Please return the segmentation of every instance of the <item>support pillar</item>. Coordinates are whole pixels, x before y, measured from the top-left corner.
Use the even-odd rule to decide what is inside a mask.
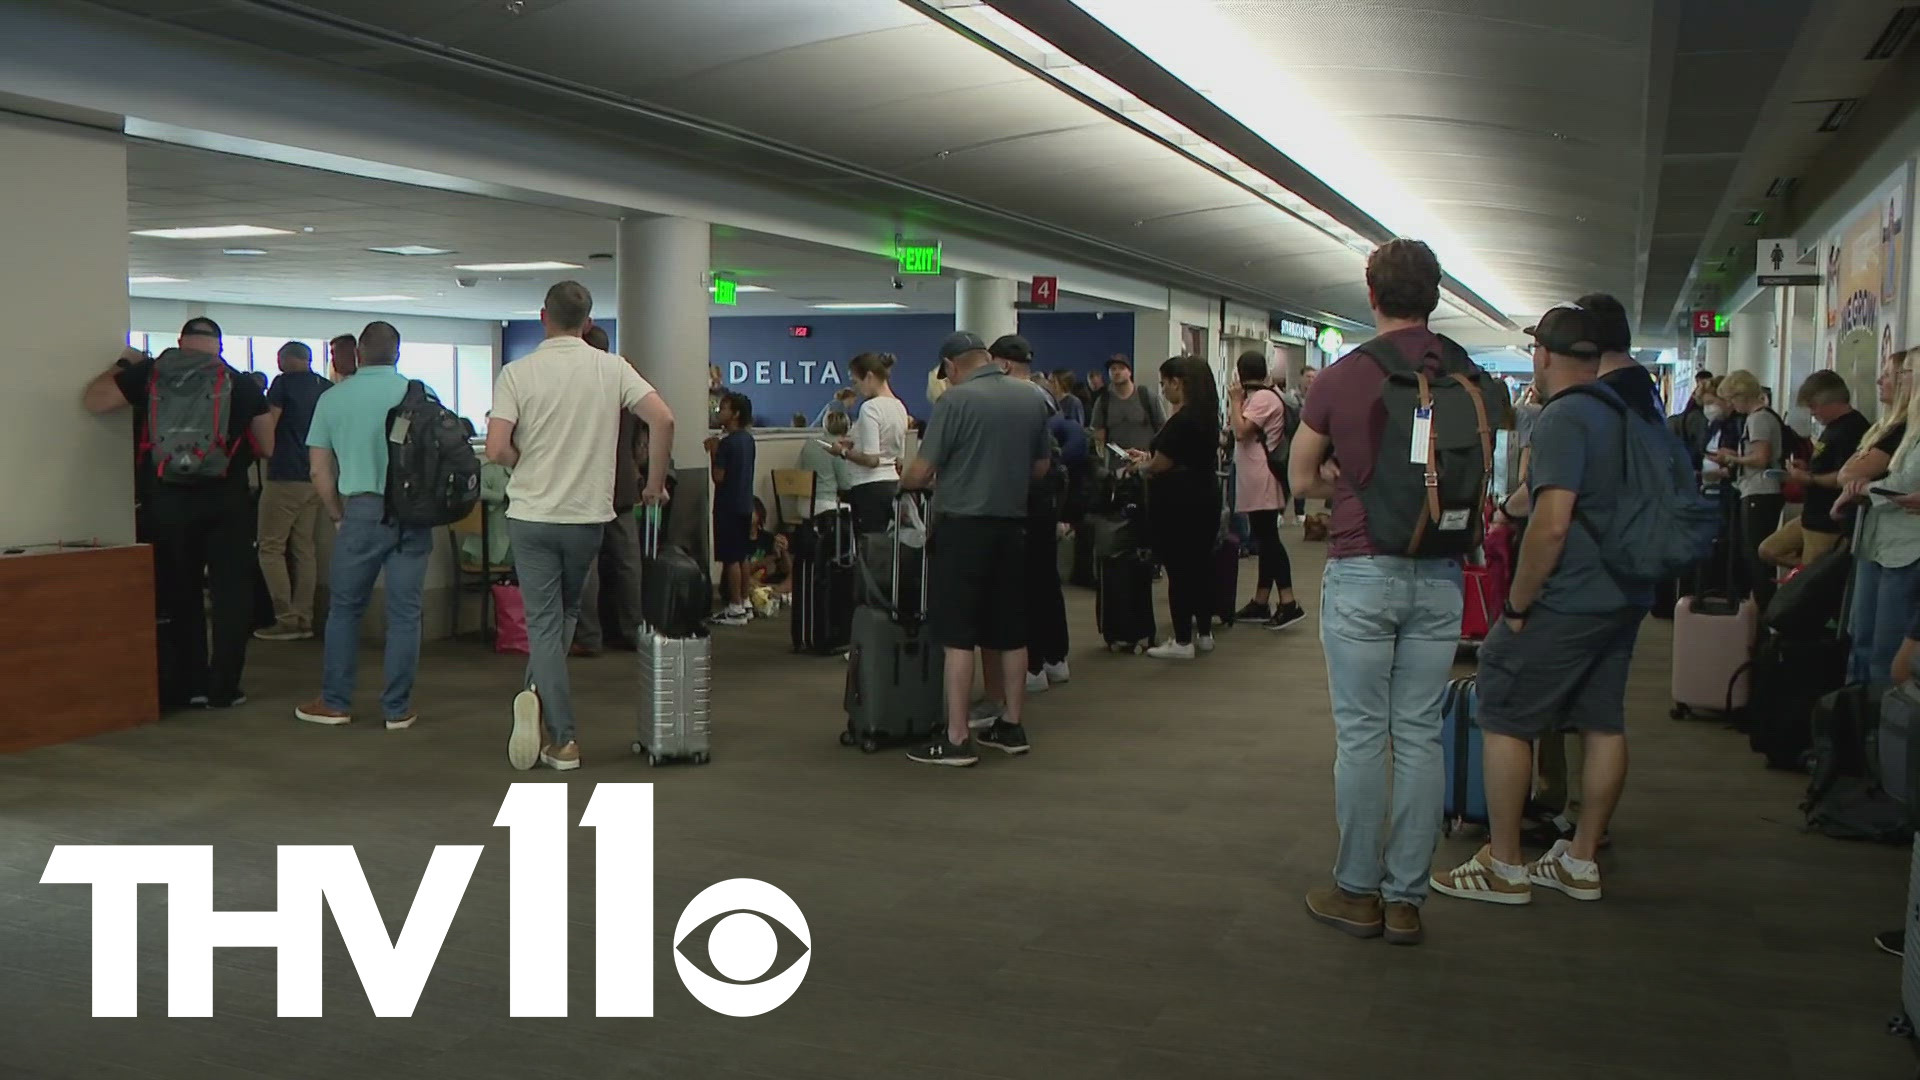
[[[694,552],[707,553],[709,508],[708,457],[704,444],[708,434],[709,296],[707,278],[710,270],[711,228],[707,222],[675,217],[632,217],[619,221],[617,253],[618,352],[627,358],[664,399],[676,418],[673,460],[679,477],[671,519],[671,538],[691,545]]]
[[[1014,306],[1018,296],[1018,283],[1007,279],[985,278],[961,278],[956,285],[956,331],[972,331],[989,343],[1002,336],[1017,333],[1017,311]]]
[[[1782,389],[1774,385],[1777,380],[1773,362],[1773,350],[1769,343],[1771,311],[1748,310],[1734,314],[1729,321],[1729,335],[1727,342],[1729,370],[1743,370],[1751,373],[1765,386],[1773,386],[1777,398]]]

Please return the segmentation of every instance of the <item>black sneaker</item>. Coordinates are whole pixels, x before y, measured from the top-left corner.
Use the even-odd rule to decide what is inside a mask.
[[[958,745],[951,742],[943,728],[936,733],[928,742],[908,752],[909,759],[921,763],[957,767],[968,767],[977,764],[978,758],[970,739]]]
[[[1265,627],[1270,630],[1283,630],[1305,620],[1307,616],[1305,611],[1296,603],[1279,608],[1265,622]]]
[[[1269,606],[1254,602],[1250,602],[1235,615],[1236,620],[1250,622],[1265,622],[1275,617],[1273,610]]]
[[[231,698],[211,698],[206,702],[206,707],[214,709],[226,709],[244,706],[248,700],[245,694],[243,692],[234,694]]]
[[[982,745],[999,749],[1010,755],[1022,755],[1029,752],[1030,744],[1023,725],[1010,724],[1003,720],[998,720],[988,729],[977,736],[977,741]]]
[[[1896,957],[1904,957],[1904,930],[1891,930],[1874,935],[1874,943],[1881,951]]]

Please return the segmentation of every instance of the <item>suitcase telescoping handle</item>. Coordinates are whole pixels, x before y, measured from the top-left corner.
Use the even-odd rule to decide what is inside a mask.
[[[1848,551],[1854,561],[1852,565],[1858,567],[1861,555],[1861,539],[1868,514],[1872,507],[1870,501],[1863,500],[1854,504],[1852,531]],[[1854,585],[1857,575],[1849,571],[1844,585],[1838,623],[1839,630],[1843,635],[1848,632],[1852,604],[1854,599]]]
[[[661,537],[662,507],[656,504],[645,507],[642,517],[642,556],[650,559],[658,557]]]

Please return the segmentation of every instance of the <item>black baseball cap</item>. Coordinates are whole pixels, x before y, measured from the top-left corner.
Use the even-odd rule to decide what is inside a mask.
[[[1600,320],[1591,312],[1575,304],[1561,304],[1549,309],[1534,326],[1527,328],[1524,332],[1552,353],[1584,359],[1597,359],[1602,353]]]
[[[1599,337],[1597,341],[1603,352],[1626,352],[1631,349],[1632,339],[1631,321],[1623,304],[1610,294],[1593,293],[1582,297],[1576,303],[1595,317]]]
[[[220,327],[214,320],[204,317],[194,317],[185,323],[181,331],[181,336],[209,336],[218,339],[222,339],[222,332]]]
[[[311,362],[312,354],[310,346],[301,341],[289,341],[281,346],[276,355],[283,356],[293,356],[301,360]]]
[[[950,335],[940,347],[939,356],[941,360],[951,360],[971,352],[983,352],[989,350],[986,343],[978,334],[962,331]]]
[[[995,358],[1021,363],[1031,363],[1033,359],[1033,351],[1029,341],[1016,334],[1009,334],[996,339],[989,348],[989,354]]]

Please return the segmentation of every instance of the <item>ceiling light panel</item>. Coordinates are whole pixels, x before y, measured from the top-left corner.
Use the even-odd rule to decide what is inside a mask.
[[[370,252],[412,257],[439,256],[453,254],[452,250],[419,245],[401,245],[388,247],[373,247],[366,250]]]
[[[860,311],[898,310],[905,310],[907,305],[893,302],[861,303],[834,302],[815,304],[811,306],[817,310]]]
[[[152,238],[181,240],[220,239],[284,235],[292,235],[292,231],[252,225],[224,225],[143,230],[134,230],[132,235]]]
[[[579,264],[554,261],[537,261],[535,262],[519,262],[471,264],[457,265],[454,269],[487,273],[503,273],[572,270],[582,269]]]
[[[180,283],[184,283],[187,279],[161,275],[142,275],[129,277],[128,281],[130,285],[142,285]]]

